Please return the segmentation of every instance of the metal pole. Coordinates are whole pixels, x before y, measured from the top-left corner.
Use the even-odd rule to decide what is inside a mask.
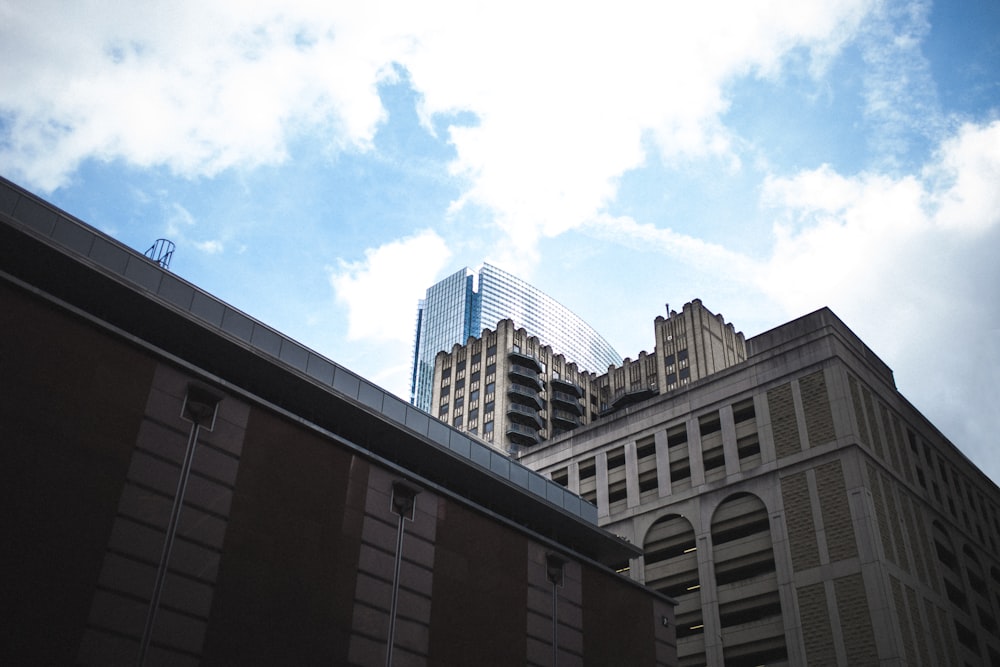
[[[193,421],[184,457],[167,528],[162,551],[141,641],[137,663],[138,667],[142,667],[146,658],[154,628],[157,611],[164,584],[171,552],[178,525],[189,475],[192,464],[200,426],[198,422]]]
[[[392,584],[386,659],[386,667],[391,667],[392,663],[394,643],[394,638],[398,600],[399,584],[399,580],[402,556],[402,543],[405,527],[404,520],[405,522],[404,514],[400,512],[398,522],[396,546],[396,550],[394,562],[394,571]]]
[[[405,530],[405,519],[414,520],[415,498],[418,490],[402,481],[397,481],[392,483],[391,511],[399,516],[394,564],[394,572],[392,582],[386,657],[386,667],[391,667],[393,658],[394,642],[396,623],[402,554],[403,538]]]
[[[552,663],[553,667],[558,667],[558,656],[559,652],[558,645],[558,598],[557,585],[554,580],[552,583],[552,656],[553,658]]]

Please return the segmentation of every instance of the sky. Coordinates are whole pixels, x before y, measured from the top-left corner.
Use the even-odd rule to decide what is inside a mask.
[[[898,390],[993,480],[1000,480],[1000,261],[1000,4],[994,1],[804,0],[671,2],[281,2],[0,0],[0,173],[141,252],[162,236],[176,242],[171,271],[406,399],[417,301],[429,285],[461,268],[491,262],[542,289],[588,321],[627,358],[653,349],[653,319],[697,297],[749,337],[827,305],[894,370]]]

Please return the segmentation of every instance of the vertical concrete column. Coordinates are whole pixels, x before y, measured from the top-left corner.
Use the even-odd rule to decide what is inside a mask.
[[[567,471],[568,473],[568,489],[574,493],[579,495],[580,489],[579,462],[574,460],[569,463]]]
[[[691,475],[691,484],[693,488],[704,484],[705,480],[701,438],[699,424],[697,418],[692,417],[687,420],[686,424],[688,440],[689,458],[689,463]]]
[[[699,591],[702,605],[703,638],[707,665],[724,665],[723,648],[721,638],[721,629],[718,610],[718,596],[715,584],[714,561],[710,532],[706,526],[702,526],[703,532],[696,538],[699,581],[701,586]],[[710,523],[711,511],[702,517],[704,521]]]
[[[658,491],[658,496],[661,498],[671,495],[670,465],[668,441],[666,431],[661,429],[654,433],[654,440],[656,456]]]
[[[627,507],[635,507],[639,505],[640,497],[640,491],[639,487],[636,443],[634,440],[626,443],[624,447],[627,500]]]
[[[810,446],[801,394],[801,389],[798,380],[796,379],[791,381],[792,396],[800,442],[801,451],[805,451]]]
[[[732,405],[728,405],[719,410],[725,460],[726,477],[736,474],[740,471],[740,464]]]
[[[762,391],[754,394],[754,408],[756,417],[760,449],[761,451],[761,464],[772,462],[777,459],[774,441],[774,437],[766,391]]]
[[[776,576],[783,620],[789,665],[806,664],[806,659],[803,630],[798,609],[798,599],[794,582],[789,539],[782,495],[779,488],[774,488],[772,494],[762,494],[769,511],[773,554],[775,561]]]
[[[595,456],[597,505],[599,517],[606,517],[610,516],[609,503],[608,476],[607,457],[606,452],[602,451]]]

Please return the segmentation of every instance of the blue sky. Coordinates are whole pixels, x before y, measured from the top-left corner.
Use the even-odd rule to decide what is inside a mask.
[[[627,357],[652,348],[653,318],[696,297],[749,336],[828,305],[894,369],[899,390],[996,481],[1000,478],[998,389],[1000,382],[1000,5],[993,1],[929,2],[854,0],[677,3],[625,2],[593,10],[576,3],[428,3],[162,2],[127,3],[0,0],[0,173],[140,251],[162,236],[177,242],[172,271],[400,395],[406,397],[416,300],[430,283],[462,267],[489,261],[537,285],[585,318]]]

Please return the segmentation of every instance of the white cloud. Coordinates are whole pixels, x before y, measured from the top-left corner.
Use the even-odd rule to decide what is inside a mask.
[[[687,3],[625,2],[587,9],[577,3],[283,3],[125,3],[110,11],[99,0],[66,4],[41,1],[3,5],[0,39],[6,64],[0,77],[0,114],[8,118],[0,165],[45,191],[60,186],[85,159],[122,159],[140,166],[164,165],[182,175],[212,175],[224,169],[282,162],[291,136],[315,132],[334,149],[368,149],[385,112],[377,95],[377,84],[394,76],[394,63],[404,66],[420,96],[423,117],[468,110],[479,116],[477,126],[452,128],[450,138],[458,153],[451,170],[469,182],[461,201],[490,209],[518,252],[533,249],[536,239],[575,228],[597,213],[614,197],[619,176],[645,162],[644,138],[653,138],[663,157],[720,155],[737,164],[719,116],[728,106],[722,87],[733,77],[751,73],[774,77],[788,51],[805,47],[823,62],[854,32],[873,0]]]
[[[844,176],[825,166],[786,178],[771,178],[765,183],[762,200],[778,212],[773,257],[758,282],[762,290],[794,311],[832,300],[868,304],[881,312],[882,304],[873,303],[873,295],[909,306],[935,300],[967,299],[968,295],[945,294],[955,281],[936,281],[945,274],[959,279],[966,271],[967,252],[982,242],[983,236],[1000,224],[1000,196],[995,185],[1000,181],[1000,122],[984,125],[964,125],[955,136],[943,142],[934,160],[917,176],[894,177],[876,173]],[[977,291],[993,291],[994,285],[981,285]]]
[[[286,157],[286,140],[304,128],[321,132],[333,146],[367,149],[384,114],[375,85],[393,73],[384,66],[396,56],[391,46],[371,37],[364,20],[358,32],[354,16],[329,17],[305,7],[286,14],[282,3],[220,3],[168,2],[116,4],[113,9],[98,1],[67,3],[42,1],[3,4],[0,38],[5,65],[0,74],[0,113],[8,122],[0,148],[0,166],[19,173],[34,186],[49,191],[63,184],[84,159],[123,159],[139,166],[165,165],[181,175],[212,175],[226,168],[278,163]]]
[[[222,242],[218,240],[211,240],[207,241],[194,243],[194,247],[198,249],[198,250],[207,254],[218,254],[224,251],[224,246]]]
[[[813,49],[828,57],[855,28],[869,3],[704,3],[684,5],[634,2],[589,12],[560,5],[534,3],[528,15],[498,4],[492,11],[471,5],[457,16],[467,30],[436,34],[433,41],[422,42],[406,62],[415,86],[423,93],[424,114],[471,108],[481,119],[477,126],[451,129],[458,156],[452,168],[472,182],[462,201],[495,210],[497,220],[519,249],[531,249],[538,236],[554,236],[587,222],[615,196],[618,177],[646,161],[643,139],[651,136],[665,159],[721,155],[734,162],[728,134],[718,118],[728,107],[722,88],[732,77],[754,72],[770,76],[779,68],[782,56],[798,46]]]
[[[412,345],[414,321],[418,300],[423,297],[427,287],[433,283],[451,255],[443,239],[434,232],[427,230],[415,235],[367,250],[363,261],[349,263],[341,261],[338,267],[330,271],[330,282],[335,291],[337,300],[347,308],[348,316],[347,337],[352,340],[377,340]]]
[[[970,123],[963,125],[955,137],[948,139],[941,148],[939,160],[924,170],[924,178],[935,184],[935,191],[931,193],[931,200],[936,208],[936,219],[939,225],[956,233],[975,234],[997,225],[1000,215],[1000,128],[1000,122],[994,122],[984,128]]]
[[[586,227],[590,233],[610,241],[625,244],[638,249],[660,253],[690,268],[722,274],[729,279],[742,281],[759,270],[757,262],[737,251],[687,235],[660,228],[648,223],[639,223],[629,216],[599,216]]]
[[[184,230],[195,226],[196,222],[194,216],[181,204],[175,202],[167,207],[166,222],[167,227],[166,232],[169,237],[178,237],[184,235]]]
[[[198,221],[186,207],[176,202],[164,205],[166,229],[165,228],[166,237],[178,245],[183,246],[188,245],[203,253],[212,255],[224,253],[225,247],[223,239],[212,239],[197,241],[192,238],[192,233],[199,226]]]
[[[906,165],[911,154],[924,141],[937,141],[946,130],[946,121],[942,113],[930,64],[923,52],[925,39],[931,30],[930,16],[932,8],[931,0],[913,0],[906,2],[885,2],[877,4],[860,31],[858,39],[866,66],[863,75],[866,120],[874,130],[869,137],[869,143],[881,163],[890,168]]]

